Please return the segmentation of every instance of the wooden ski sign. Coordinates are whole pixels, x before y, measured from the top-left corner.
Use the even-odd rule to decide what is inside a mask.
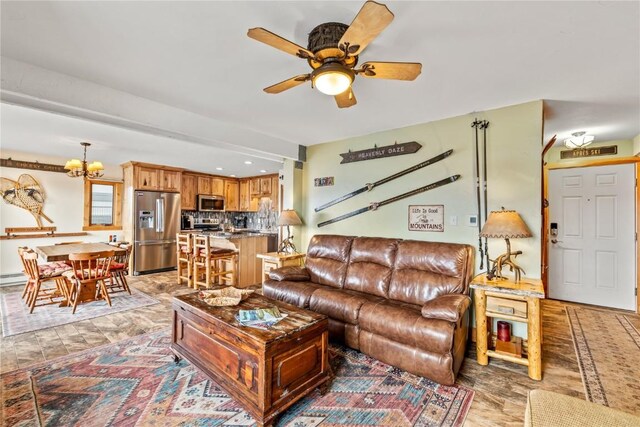
[[[458,174],[413,190],[380,202],[376,202],[372,203],[368,206],[345,214],[329,220],[319,223],[317,227],[322,227],[369,211],[377,210],[378,208],[395,202],[430,190],[437,188],[456,181],[460,179],[460,175]]]
[[[369,191],[378,186],[382,185],[395,179],[435,163],[446,158],[453,153],[453,148],[447,151],[430,159],[424,161],[418,164],[387,177],[379,180],[373,183],[369,183],[362,187],[352,192],[342,196],[316,208],[315,211],[318,212],[329,207],[355,196],[364,192]]]

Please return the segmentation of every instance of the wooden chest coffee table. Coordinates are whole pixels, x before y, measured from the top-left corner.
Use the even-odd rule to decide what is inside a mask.
[[[271,425],[275,417],[298,400],[320,386],[324,393],[330,378],[328,360],[328,321],[326,316],[254,294],[237,306],[229,307],[211,307],[198,297],[198,292],[173,298],[173,325],[171,350],[176,354],[176,358],[183,357],[201,370],[227,391],[254,417],[259,427]],[[239,310],[270,307],[275,306],[288,316],[269,330],[264,330],[242,326],[234,319]]]

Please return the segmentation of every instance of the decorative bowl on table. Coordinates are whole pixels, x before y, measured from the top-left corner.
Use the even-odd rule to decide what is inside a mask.
[[[213,306],[234,306],[239,304],[243,300],[249,297],[255,290],[244,289],[240,289],[233,287],[227,287],[220,289],[199,291],[199,296],[206,304]]]

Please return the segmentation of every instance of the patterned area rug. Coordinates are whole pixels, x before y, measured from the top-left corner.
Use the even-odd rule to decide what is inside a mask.
[[[640,414],[640,334],[626,315],[619,313],[572,307],[567,306],[566,310],[571,328],[575,348],[587,399],[593,402],[631,413]]]
[[[29,315],[29,310],[21,296],[21,292],[9,293],[0,295],[0,309],[2,316],[2,332],[4,337],[20,334],[102,316],[110,314],[134,309],[159,303],[157,300],[139,291],[132,289],[132,294],[124,293],[118,293],[111,296],[112,304],[111,308],[104,300],[77,305],[76,313],[72,314],[72,307],[60,307],[56,304],[36,307],[33,313]]]
[[[169,331],[160,331],[56,359],[7,373],[0,377],[3,397],[3,414],[5,425],[124,426],[140,425],[185,426],[251,426],[256,424],[227,393],[184,360],[175,365],[169,348],[170,340]],[[335,376],[328,392],[323,397],[316,390],[287,410],[276,422],[278,427],[353,426],[462,426],[473,399],[474,391],[461,386],[446,387],[396,369],[352,350],[331,346],[331,362]]]

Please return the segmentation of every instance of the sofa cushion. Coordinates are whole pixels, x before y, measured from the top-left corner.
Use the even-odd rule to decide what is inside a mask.
[[[263,284],[263,293],[266,297],[289,303],[302,308],[309,308],[309,301],[314,291],[321,288],[324,288],[324,286],[309,282],[282,281],[266,280]]]
[[[456,323],[463,318],[471,303],[470,297],[466,295],[456,294],[446,294],[429,301],[423,305],[421,312],[425,318],[429,318],[445,320]]]
[[[280,281],[309,281],[310,277],[307,269],[303,267],[297,266],[287,266],[276,269],[269,271],[269,278],[273,280]]]
[[[359,309],[358,324],[361,329],[403,344],[438,354],[448,353],[452,350],[455,324],[450,322],[438,319],[428,319],[422,316],[420,307],[387,300],[380,303],[366,303]]]
[[[308,247],[305,264],[310,276],[311,282],[329,286],[336,288],[342,288],[344,284],[344,280],[347,268],[351,246],[354,237],[350,236],[328,235],[315,235],[311,240]]]
[[[362,292],[387,298],[392,269],[395,261],[398,239],[377,238],[365,237],[357,237],[352,243],[349,263],[345,280],[344,288]]]
[[[367,302],[380,302],[385,300],[381,298],[353,291],[348,291],[330,288],[325,288],[314,291],[309,302],[309,308],[314,311],[326,315],[330,318],[351,324],[356,325],[358,321],[358,316],[361,306]]]
[[[472,249],[469,245],[406,240],[397,242],[398,248],[388,294],[389,299],[420,305],[441,295],[456,293],[464,294],[468,292],[467,285],[473,260]]]

